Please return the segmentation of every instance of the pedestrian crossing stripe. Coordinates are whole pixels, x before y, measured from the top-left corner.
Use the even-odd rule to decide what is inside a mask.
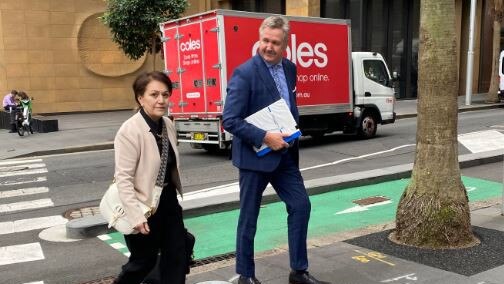
[[[309,238],[322,237],[340,232],[363,228],[373,225],[391,222],[395,219],[397,204],[404,190],[409,182],[409,178],[337,190],[310,196],[312,207],[309,228]],[[239,209],[215,213],[184,219],[184,224],[196,237],[196,242],[194,250],[195,259],[202,259],[235,251],[237,222],[239,214]],[[287,242],[287,230],[285,205],[281,202],[269,203],[261,208],[255,242],[255,252],[261,252],[284,246]],[[468,190],[468,196],[471,201],[485,200],[501,196],[502,192],[502,183],[467,177],[462,177],[462,181]],[[365,197],[386,195],[392,202],[384,206],[378,206],[366,211],[340,215],[333,214],[356,204],[351,201]],[[122,234],[116,232],[98,237],[111,246],[115,243],[122,242],[126,247],[119,249],[122,254],[126,255],[127,250]]]
[[[106,234],[98,236],[99,239],[103,241],[107,244],[116,249],[121,253],[129,257],[129,251],[125,243],[124,237],[121,233],[117,232],[113,232],[115,233]]]

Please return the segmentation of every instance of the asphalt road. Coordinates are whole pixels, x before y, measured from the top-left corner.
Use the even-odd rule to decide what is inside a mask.
[[[62,213],[72,209],[96,205],[110,182],[113,174],[113,151],[92,152],[40,157],[33,161],[10,165],[0,165],[7,172],[18,166],[23,170],[40,170],[39,172],[25,175],[0,176],[0,236],[0,283],[27,283],[35,281],[45,281],[42,283],[78,283],[115,274],[127,258],[96,238],[69,243],[51,242],[39,239],[39,234],[44,230],[42,223],[49,221],[40,219],[32,224],[35,229],[19,232],[12,228],[17,221],[43,217],[53,217],[50,222],[58,223],[62,221],[58,218]],[[318,141],[303,137],[301,144],[301,166],[304,178],[309,179],[373,169],[412,162],[414,157],[416,118],[398,120],[396,124],[383,126],[378,129],[378,137],[370,140],[354,140],[354,137],[339,134],[329,135]],[[186,192],[234,182],[237,177],[237,172],[228,159],[228,153],[209,154],[202,150],[195,150],[185,145],[180,145],[182,161],[182,177]],[[504,110],[497,109],[462,113],[459,117],[459,134],[490,130],[504,132]],[[497,163],[462,170],[464,175],[502,182],[502,163]],[[33,194],[19,193],[17,188],[32,188]],[[459,154],[470,153],[467,148],[459,144]],[[44,206],[28,208],[34,199]],[[341,162],[314,169],[310,167],[336,162]],[[59,236],[55,231],[46,233],[51,237]],[[35,183],[34,178],[46,178]],[[25,249],[29,252],[25,259]]]

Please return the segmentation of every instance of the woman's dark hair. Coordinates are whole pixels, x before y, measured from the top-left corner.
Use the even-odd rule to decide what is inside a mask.
[[[171,81],[167,75],[159,71],[153,71],[151,72],[145,72],[139,75],[135,80],[132,86],[134,92],[135,100],[139,106],[140,104],[138,98],[142,96],[144,93],[148,84],[152,81],[158,81],[164,84],[167,88],[171,94],[173,86]]]

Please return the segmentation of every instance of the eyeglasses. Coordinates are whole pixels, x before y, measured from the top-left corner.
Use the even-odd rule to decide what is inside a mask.
[[[171,96],[171,92],[167,91],[162,92],[160,91],[153,91],[148,95],[150,96],[157,99],[160,95],[164,98],[165,98],[165,99],[170,97]]]

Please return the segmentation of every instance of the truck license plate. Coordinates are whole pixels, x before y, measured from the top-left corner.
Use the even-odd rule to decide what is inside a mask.
[[[193,140],[197,140],[202,141],[200,140],[205,140],[206,137],[205,133],[193,133]]]

